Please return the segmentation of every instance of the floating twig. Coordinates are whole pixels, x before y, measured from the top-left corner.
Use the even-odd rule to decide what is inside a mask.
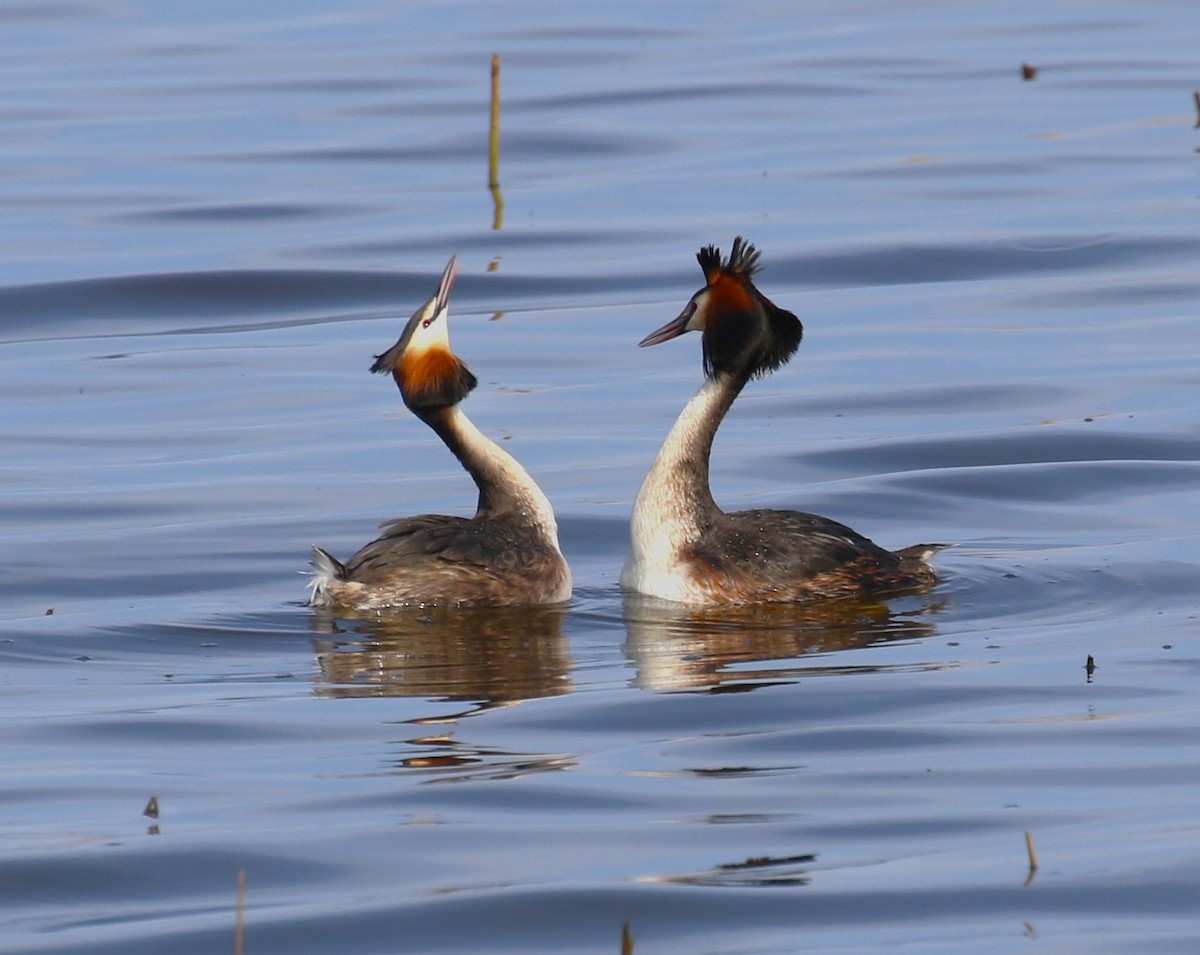
[[[622,926],[621,947],[621,955],[633,955],[634,950],[633,943],[633,938],[631,932],[631,924],[629,919],[626,919]]]
[[[1027,830],[1024,832],[1027,851],[1029,866],[1028,874],[1024,885],[1029,885],[1033,882],[1038,866],[1038,860],[1033,836],[1031,832]]]
[[[1021,67],[1021,76],[1023,81],[1030,81],[1036,78],[1037,72],[1037,68],[1024,62]]]
[[[159,807],[158,800],[156,795],[152,795],[149,799],[143,811],[143,815],[155,819],[159,818]]]
[[[1097,668],[1094,658],[1091,654],[1088,654],[1085,666],[1086,679],[1089,684],[1092,682],[1094,673]]]

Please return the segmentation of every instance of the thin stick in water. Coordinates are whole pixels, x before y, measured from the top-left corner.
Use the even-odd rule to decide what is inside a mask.
[[[500,106],[500,58],[498,54],[493,54],[491,60],[491,88],[489,138],[489,189],[492,195],[494,206],[493,230],[499,230],[502,224],[504,203],[500,190],[498,174]]]
[[[493,54],[491,58],[491,86],[489,140],[489,187],[493,189],[499,187],[498,174],[500,100],[500,58],[498,54]]]
[[[235,955],[244,955],[244,910],[246,870],[240,869],[238,873],[236,900],[235,933]]]

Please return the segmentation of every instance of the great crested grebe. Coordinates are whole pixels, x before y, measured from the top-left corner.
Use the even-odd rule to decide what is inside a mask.
[[[437,292],[410,318],[398,342],[375,360],[371,372],[392,374],[407,408],[434,430],[470,474],[480,491],[475,517],[423,515],[393,520],[383,525],[384,533],[343,564],[319,547],[312,548],[311,606],[336,605],[363,612],[416,604],[442,604],[479,607],[561,603],[571,596],[571,574],[559,548],[555,516],[548,498],[518,462],[477,429],[458,406],[476,385],[478,380],[449,348],[448,302],[457,264],[453,256],[444,270]]]
[[[798,348],[804,331],[800,320],[762,295],[752,282],[760,253],[740,236],[734,240],[729,259],[723,262],[717,246],[702,247],[697,257],[706,281],[679,316],[644,338],[641,347],[660,343],[694,330],[701,331],[705,383],[683,409],[661,447],[635,500],[631,523],[631,550],[619,581],[626,590],[695,605],[762,603],[913,590],[936,582],[936,574],[926,561],[941,545],[917,545],[892,553],[838,522],[816,515],[788,510],[759,509],[725,513],[716,505],[709,485],[709,460],[715,433],[737,396],[751,378],[766,376],[786,363]]]

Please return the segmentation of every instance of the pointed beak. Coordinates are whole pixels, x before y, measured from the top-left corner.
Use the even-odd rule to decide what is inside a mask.
[[[433,301],[434,307],[433,315],[437,315],[447,307],[451,289],[456,275],[456,256],[451,256],[442,274],[439,286]]]
[[[661,343],[679,336],[690,330],[689,325],[695,309],[694,305],[690,304],[681,314],[653,332],[649,334],[639,342],[639,347],[645,347]]]

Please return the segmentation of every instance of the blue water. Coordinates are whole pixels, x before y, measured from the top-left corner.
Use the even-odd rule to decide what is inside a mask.
[[[1196,35],[1189,6],[918,5],[504,5],[456,4],[27,4],[0,10],[0,448],[0,740],[0,951],[18,953],[233,953],[238,875],[245,873],[244,952],[617,953],[627,919],[637,953],[1196,951],[1200,794],[1198,434]],[[888,547],[943,540],[936,590],[879,603],[688,612],[619,593],[630,503],[664,434],[701,379],[693,337],[639,351],[636,341],[677,313],[701,281],[694,251],[740,233],[763,249],[762,289],[805,320],[805,343],[789,367],[746,389],[717,439],[712,482],[724,506],[795,506],[845,521]],[[368,366],[427,295],[450,254],[459,255],[452,342],[481,381],[464,409],[529,468],[555,503],[577,590],[568,609],[491,613],[416,612],[385,622],[332,620],[302,606],[308,547],[349,555],[391,516],[471,512],[475,497],[467,475]],[[500,199],[487,190],[489,60],[502,56]]]

